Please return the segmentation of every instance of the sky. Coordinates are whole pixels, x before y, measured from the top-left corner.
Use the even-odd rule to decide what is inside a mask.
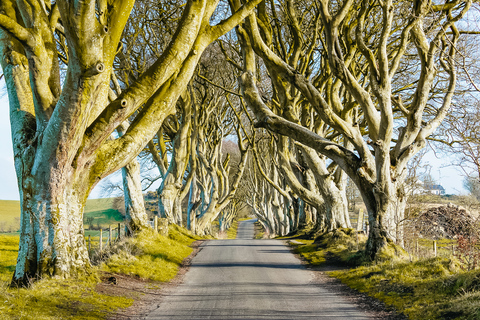
[[[19,200],[19,195],[14,166],[12,146],[10,129],[8,99],[6,93],[2,92],[0,99],[0,190],[0,200]],[[463,187],[463,178],[459,169],[449,165],[449,158],[444,156],[439,158],[435,157],[434,153],[430,150],[424,158],[423,162],[432,165],[431,174],[435,180],[445,188],[447,194],[466,194],[467,192]],[[98,198],[102,196],[101,183],[91,191],[90,198]]]

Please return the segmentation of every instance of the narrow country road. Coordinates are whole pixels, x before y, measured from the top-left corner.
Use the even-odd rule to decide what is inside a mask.
[[[218,240],[205,242],[203,248],[193,260],[189,271],[185,276],[183,284],[175,288],[162,300],[157,309],[146,317],[146,319],[215,319],[220,320],[245,319],[369,319],[364,313],[335,294],[312,283],[312,275],[280,240],[253,240],[253,220],[240,222],[236,240]]]

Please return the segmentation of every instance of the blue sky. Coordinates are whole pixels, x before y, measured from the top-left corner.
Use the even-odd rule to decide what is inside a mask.
[[[0,190],[0,200],[19,200],[19,196],[14,166],[11,138],[8,105],[8,100],[5,93],[0,99]],[[448,165],[448,157],[436,158],[433,152],[428,152],[424,159],[424,163],[428,163],[432,166],[431,173],[433,177],[445,188],[447,193],[452,194],[465,194],[466,192],[463,187],[463,178],[457,168]],[[91,193],[90,198],[100,198],[101,190],[100,184]]]

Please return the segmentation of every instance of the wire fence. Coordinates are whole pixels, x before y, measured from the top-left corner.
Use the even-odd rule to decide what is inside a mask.
[[[404,248],[409,255],[411,260],[438,257],[442,257],[449,258],[458,253],[458,246],[456,240],[447,240],[449,239],[435,240],[413,236],[409,238],[405,239]],[[353,228],[357,230],[357,232],[362,232],[368,236],[368,214],[361,209],[357,212],[350,216],[350,221]]]
[[[91,256],[97,252],[101,252],[118,241],[122,238],[126,236],[125,225],[119,223],[118,225],[114,227],[110,226],[106,229],[101,229],[97,231],[89,231],[86,236],[86,240],[89,254]]]
[[[94,256],[99,254],[101,255],[115,243],[127,236],[128,233],[126,225],[121,223],[119,223],[115,226],[110,225],[107,229],[94,230],[90,230],[86,232],[85,238],[90,258]],[[165,218],[159,218],[155,216],[149,223],[153,230],[158,233],[164,236],[168,236],[169,231],[168,226],[168,220]]]

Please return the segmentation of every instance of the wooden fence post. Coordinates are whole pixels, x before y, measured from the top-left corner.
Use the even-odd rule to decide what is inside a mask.
[[[416,256],[419,257],[419,246],[418,239],[416,239],[416,246],[415,250],[416,252]]]
[[[154,216],[154,230],[156,234],[158,231],[158,217],[156,216]]]
[[[90,254],[91,250],[91,235],[89,235],[88,238],[88,251]]]
[[[101,229],[100,228],[99,244],[99,248],[100,252],[102,251],[103,247],[103,230]]]
[[[435,239],[433,242],[433,246],[434,256],[437,257],[437,244]]]
[[[358,252],[359,248],[359,238],[358,234],[359,230],[356,230],[356,249]]]
[[[121,225],[122,224],[118,223],[118,232],[117,239],[120,240],[121,238]]]
[[[112,235],[112,228],[110,224],[109,227],[109,244],[111,247],[112,243],[112,238],[113,240]]]
[[[363,209],[359,209],[357,221],[357,234],[359,230],[363,232],[364,216]]]

